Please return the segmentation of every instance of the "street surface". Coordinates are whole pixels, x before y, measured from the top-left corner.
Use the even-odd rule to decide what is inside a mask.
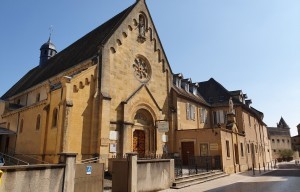
[[[296,166],[294,161],[290,162],[286,162],[278,164],[279,169],[272,171],[267,171],[265,172],[262,170],[260,175],[257,170],[254,177],[252,171],[237,174],[233,174],[229,176],[223,178],[184,188],[176,190],[177,189],[169,189],[161,191],[162,192],[200,192],[204,191],[209,192],[300,192],[300,165]]]

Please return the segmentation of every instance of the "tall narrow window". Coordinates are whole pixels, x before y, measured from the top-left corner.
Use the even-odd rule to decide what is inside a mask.
[[[187,120],[195,120],[195,114],[196,110],[195,112],[195,106],[189,103],[186,103],[186,114]]]
[[[230,157],[230,149],[229,142],[230,141],[226,140],[226,145],[227,157]]]
[[[40,128],[40,124],[41,116],[39,115],[37,116],[36,125],[36,130],[39,130]]]
[[[217,110],[219,111],[215,111],[213,112],[213,116],[214,120],[213,118],[214,125],[220,124],[224,124],[225,120],[225,118],[224,111],[222,110]]]
[[[200,116],[199,120],[200,118],[200,123],[206,123],[207,115],[207,110],[204,108],[200,108],[199,111]]]
[[[52,127],[56,127],[57,125],[58,114],[58,110],[56,107],[53,112],[53,116],[52,119],[53,117],[52,123]]]
[[[18,132],[22,133],[23,131],[23,119],[21,119],[20,126],[20,131]]]
[[[190,104],[188,103],[186,103],[186,117],[188,121],[190,118]]]
[[[243,143],[240,143],[241,151],[241,156],[244,157],[244,154]]]
[[[249,125],[251,128],[251,118],[250,114],[248,115],[249,121]]]
[[[250,153],[250,146],[251,145],[247,144],[247,152]]]

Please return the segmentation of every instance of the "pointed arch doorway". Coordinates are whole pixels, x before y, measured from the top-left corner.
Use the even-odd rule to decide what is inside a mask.
[[[132,130],[132,151],[138,153],[138,156],[141,158],[152,155],[155,155],[156,151],[156,132],[154,124],[154,120],[151,114],[148,110],[144,109],[139,109],[136,113],[134,117],[134,124]]]

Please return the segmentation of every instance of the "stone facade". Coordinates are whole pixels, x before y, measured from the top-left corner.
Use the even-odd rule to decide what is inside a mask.
[[[267,128],[270,140],[272,152],[272,159],[276,159],[280,158],[280,152],[283,150],[292,150],[292,141],[290,133],[290,129],[288,125],[285,122],[283,118],[282,117],[277,125],[277,127],[269,127]]]
[[[208,82],[195,83],[172,72],[145,2],[140,0],[130,7],[55,56],[36,69],[39,73],[44,73],[56,63],[60,61],[65,61],[61,65],[72,65],[65,69],[61,69],[49,78],[42,78],[35,84],[24,90],[22,89],[26,84],[26,79],[32,78],[30,72],[4,95],[0,104],[0,125],[17,133],[15,136],[1,136],[1,151],[9,151],[14,154],[25,154],[34,156],[41,160],[55,163],[59,161],[58,153],[78,153],[77,161],[100,155],[101,162],[108,164],[108,159],[117,155],[123,155],[129,152],[137,152],[140,157],[144,157],[169,153],[185,156],[187,151],[191,154],[198,156],[221,156],[224,170],[229,173],[243,171],[253,167],[262,166],[270,161],[269,141],[262,113],[248,106],[245,101],[239,101],[235,92],[230,92],[221,87],[225,94],[209,96],[205,93],[211,93],[201,88]],[[94,41],[101,39],[94,52],[90,53],[88,48],[84,47],[87,41],[91,43],[94,37]],[[228,117],[228,96],[233,97],[235,103],[233,116]],[[168,132],[162,131],[156,126],[158,121],[168,122]],[[86,56],[76,60],[77,56],[70,50],[77,50],[79,45],[79,55],[85,55],[81,51],[86,48]],[[220,97],[217,102],[212,102],[215,97]],[[219,83],[211,81],[214,85],[221,86]],[[183,145],[190,148],[183,149]],[[5,142],[8,137],[10,142]],[[106,35],[101,35],[107,31]]]

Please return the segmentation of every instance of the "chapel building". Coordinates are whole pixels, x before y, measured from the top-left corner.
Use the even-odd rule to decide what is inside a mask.
[[[1,97],[0,106],[0,151],[6,153],[24,158],[23,154],[51,163],[58,163],[60,153],[77,153],[77,160],[79,161],[97,156],[108,166],[109,159],[131,152],[135,152],[142,158],[171,154],[182,158],[183,164],[187,164],[189,156],[212,156],[222,163],[222,169],[229,173],[244,171],[254,167],[263,166],[270,162],[271,152],[266,126],[263,120],[263,113],[250,106],[251,102],[241,90],[229,91],[212,78],[207,81],[194,83],[190,78],[184,78],[182,74],[174,74],[165,53],[147,6],[144,0],[137,0],[134,4],[59,52],[50,39],[40,48],[40,63],[26,74]]]

